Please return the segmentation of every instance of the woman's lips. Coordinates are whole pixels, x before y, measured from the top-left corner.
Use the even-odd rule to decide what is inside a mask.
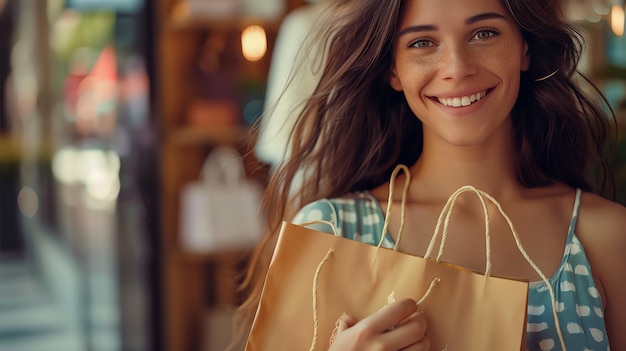
[[[488,89],[483,91],[468,95],[455,97],[432,97],[432,99],[438,102],[442,105],[448,107],[452,107],[456,108],[465,107],[469,106],[479,101],[485,97],[492,89]]]

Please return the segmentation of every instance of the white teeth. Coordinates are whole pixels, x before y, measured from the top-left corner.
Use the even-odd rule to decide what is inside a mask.
[[[441,104],[445,106],[456,107],[463,107],[468,106],[480,100],[488,93],[485,91],[473,95],[460,97],[450,98],[438,98],[438,100]]]

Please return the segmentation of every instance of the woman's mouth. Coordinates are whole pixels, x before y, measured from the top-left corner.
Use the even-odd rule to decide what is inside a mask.
[[[452,97],[446,98],[434,97],[434,99],[444,106],[457,108],[469,106],[485,97],[489,92],[491,90],[486,90],[481,92],[474,94],[466,96]]]

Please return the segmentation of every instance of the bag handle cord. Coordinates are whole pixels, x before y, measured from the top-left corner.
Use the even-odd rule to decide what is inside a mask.
[[[441,262],[448,235],[449,224],[454,206],[459,196],[466,192],[474,192],[478,197],[482,206],[485,220],[486,254],[486,259],[485,276],[490,277],[492,268],[491,261],[491,248],[489,216],[485,198],[494,204],[507,223],[513,235],[516,245],[518,249],[525,259],[546,285],[549,291],[552,304],[552,311],[556,329],[563,351],[567,351],[558,316],[556,296],[553,288],[549,280],[525,250],[510,218],[503,209],[500,203],[493,197],[489,194],[470,185],[467,185],[460,188],[449,197],[441,212],[428,248],[423,258],[430,257],[435,245],[440,230],[443,222],[443,233],[436,260],[437,263]],[[380,248],[388,231],[389,221],[395,181],[399,172],[403,171],[406,178],[403,190],[401,204],[401,220],[395,245],[394,250],[398,250],[405,221],[406,204],[406,200],[411,179],[409,169],[406,165],[398,164],[392,173],[389,186],[389,192],[385,220],[378,247]],[[433,288],[431,283],[428,293]]]
[[[474,192],[479,198],[483,207],[485,215],[487,250],[487,257],[488,259],[485,276],[489,277],[491,270],[490,253],[489,220],[487,208],[484,198],[486,198],[495,205],[499,212],[506,221],[512,233],[517,247],[520,252],[533,269],[541,278],[548,288],[551,299],[553,316],[556,329],[563,351],[567,351],[558,316],[556,296],[553,288],[549,280],[525,250],[510,218],[503,209],[500,203],[493,197],[487,193],[472,186],[467,185],[462,187],[450,196],[439,217],[436,228],[426,253],[424,257],[429,257],[434,246],[440,228],[443,215],[445,212],[445,218],[442,239],[436,261],[440,263],[447,238],[449,222],[455,202],[462,193],[467,192]]]

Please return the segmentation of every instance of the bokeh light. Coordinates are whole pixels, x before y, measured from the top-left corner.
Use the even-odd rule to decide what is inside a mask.
[[[251,25],[246,28],[242,33],[241,37],[242,47],[242,51],[245,58],[250,61],[257,61],[264,57],[267,51],[267,39],[265,30],[261,26],[257,25]]]

